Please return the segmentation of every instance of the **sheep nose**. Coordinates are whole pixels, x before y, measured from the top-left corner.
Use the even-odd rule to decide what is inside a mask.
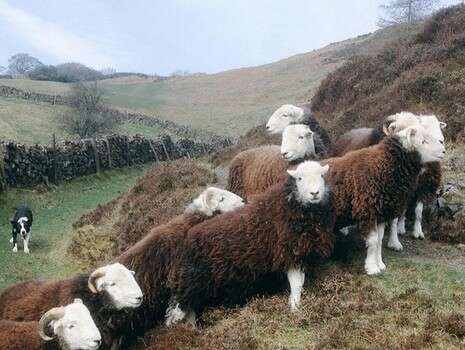
[[[319,193],[319,191],[315,192],[310,192],[315,198]]]
[[[98,346],[102,345],[101,344],[101,340],[99,338],[98,340],[94,340],[94,344]]]
[[[139,296],[141,297],[137,297],[136,299],[138,302],[142,302],[143,298],[143,296]]]
[[[268,125],[266,125],[266,129],[269,130],[270,128],[270,126]]]
[[[282,157],[286,157],[288,154],[288,152],[282,152]]]

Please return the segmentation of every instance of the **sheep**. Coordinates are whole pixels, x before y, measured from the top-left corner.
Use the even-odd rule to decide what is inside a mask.
[[[0,348],[12,350],[78,350],[94,350],[98,349],[101,343],[101,335],[92,318],[89,311],[80,299],[75,299],[73,303],[65,306],[53,308],[45,313],[38,322],[36,321],[23,322],[7,320],[0,320]]]
[[[337,219],[336,227],[341,228],[357,222],[362,236],[366,241],[367,249],[367,256],[365,262],[365,271],[370,275],[379,273],[386,268],[382,260],[382,239],[384,235],[385,222],[399,217],[406,209],[410,194],[416,189],[418,180],[423,164],[440,160],[444,157],[445,151],[444,145],[430,134],[420,125],[415,125],[407,128],[393,135],[386,137],[376,145],[347,153],[342,157],[331,158],[323,162],[331,166],[327,176],[327,181],[333,192]]]
[[[314,145],[314,133],[307,125],[297,124],[287,126],[282,135],[282,142],[281,147],[272,145],[264,146],[244,151],[238,154],[231,162],[228,179],[227,189],[247,199],[254,195],[261,193],[274,184],[286,177],[286,170],[290,164],[296,164],[304,160],[313,160],[317,158]]]
[[[244,206],[244,202],[242,198],[228,191],[212,187],[204,191],[188,205],[184,213],[176,217],[167,223],[154,228],[141,240],[118,257],[115,260],[137,271],[136,276],[144,293],[144,303],[131,318],[132,328],[141,333],[150,328],[163,319],[169,300],[169,295],[166,282],[171,270],[171,262],[178,253],[179,242],[190,228],[218,214],[236,210]],[[130,343],[137,334],[132,333],[125,340],[125,344]]]
[[[195,323],[195,317],[219,295],[231,288],[242,290],[250,289],[260,277],[272,273],[287,273],[291,291],[288,304],[293,312],[299,307],[305,276],[305,268],[330,255],[333,249],[334,237],[333,233],[335,217],[332,204],[332,195],[323,178],[329,168],[314,161],[307,161],[298,165],[296,169],[287,171],[287,179],[269,189],[243,208],[233,212],[220,215],[193,227],[182,240],[173,274],[169,281],[169,288],[172,292],[172,299],[168,309],[165,322],[169,326],[178,321],[185,318]]]
[[[386,135],[391,134],[414,125],[422,125],[430,135],[443,143],[444,137],[441,130],[446,127],[446,123],[440,122],[435,115],[431,115],[427,116],[423,115],[417,116],[409,112],[401,112],[386,118],[381,128],[383,132],[378,129],[372,129],[364,128],[351,130],[340,137],[338,141],[333,144],[329,153],[333,157],[341,156],[351,151],[370,146],[379,143]],[[414,228],[412,233],[415,238],[424,238],[421,224],[423,204],[432,200],[440,186],[441,182],[441,168],[439,163],[429,163],[424,165],[417,187],[412,194],[412,199],[408,207],[414,208],[415,214]],[[405,233],[405,215],[401,215],[400,218],[394,218],[390,225],[391,228],[388,243],[389,248],[399,251],[404,249],[398,238],[398,233]]]
[[[0,296],[0,319],[6,319],[14,321],[35,321],[47,310],[56,306],[66,304],[77,298],[81,298],[90,310],[95,322],[102,333],[103,340],[102,349],[117,349],[119,340],[126,324],[125,320],[132,309],[139,307],[142,301],[142,291],[133,276],[134,272],[130,271],[121,264],[115,263],[97,269],[89,274],[81,274],[68,280],[48,281],[35,280],[17,284],[6,289]]]
[[[297,124],[304,124],[309,126],[315,133],[314,137],[316,153],[322,158],[326,155],[327,149],[330,147],[331,143],[329,136],[325,129],[321,127],[319,123],[315,118],[308,105],[302,107],[298,107],[291,104],[285,104],[276,110],[271,116],[266,124],[266,130],[271,134],[281,134],[288,125]]]

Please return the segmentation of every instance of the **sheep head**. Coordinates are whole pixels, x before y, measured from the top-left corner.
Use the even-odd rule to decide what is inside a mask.
[[[135,273],[119,263],[112,264],[102,267],[96,270],[89,276],[88,283],[89,289],[94,293],[100,293],[105,292],[111,302],[112,307],[119,310],[125,308],[135,308],[141,306],[143,294],[139,286],[134,277]]]
[[[411,151],[416,150],[420,155],[423,163],[438,161],[442,160],[445,155],[445,148],[443,142],[439,141],[437,138],[432,136],[425,128],[420,125],[412,126],[400,131],[397,135],[405,148]]]
[[[229,191],[221,189],[214,187],[210,187],[205,190],[190,204],[186,210],[186,213],[201,213],[207,216],[212,216],[216,212],[222,213],[231,211],[235,210],[244,206],[244,200],[239,196]]]
[[[301,108],[290,104],[286,104],[277,109],[271,116],[268,121],[266,125],[267,131],[271,134],[279,134],[283,132],[285,128],[289,125],[301,123],[304,117],[304,110]]]
[[[75,299],[73,303],[63,307],[53,308],[43,315],[39,322],[39,334],[41,338],[47,341],[57,338],[62,347],[67,349],[74,350],[82,349],[85,350],[97,350],[101,343],[101,336],[87,308],[80,299]]]
[[[305,158],[307,156],[316,156],[313,133],[309,126],[301,124],[287,126],[284,131],[282,137],[281,151],[282,157],[286,160],[290,162]]]
[[[329,165],[321,166],[318,162],[312,161],[305,161],[307,162],[300,163],[295,170],[287,170],[289,176],[292,177],[295,182],[296,188],[296,199],[305,205],[308,204],[315,204],[321,202],[325,198],[327,191],[324,176],[329,171]]]

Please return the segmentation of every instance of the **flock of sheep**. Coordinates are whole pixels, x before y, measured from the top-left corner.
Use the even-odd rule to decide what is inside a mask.
[[[12,286],[0,294],[0,349],[113,349],[126,348],[140,335],[163,321],[168,327],[182,320],[196,324],[197,317],[207,307],[248,297],[277,283],[282,275],[286,273],[290,287],[289,305],[292,311],[298,309],[305,278],[305,270],[331,255],[337,235],[348,233],[348,227],[353,225],[366,242],[367,250],[365,269],[369,275],[380,273],[386,268],[382,258],[382,242],[386,224],[390,225],[389,247],[398,250],[403,249],[397,234],[405,232],[405,216],[410,207],[415,214],[413,236],[423,238],[421,223],[423,204],[435,195],[441,180],[440,160],[445,156],[444,138],[441,130],[446,126],[434,116],[419,116],[405,112],[390,116],[376,129],[358,129],[350,131],[331,144],[328,136],[308,110],[285,104],[273,114],[266,126],[269,132],[282,134],[282,146],[265,146],[241,152],[231,162],[227,191],[209,186],[182,213],[167,223],[151,229],[145,237],[107,265],[89,273],[58,281],[31,281]]]

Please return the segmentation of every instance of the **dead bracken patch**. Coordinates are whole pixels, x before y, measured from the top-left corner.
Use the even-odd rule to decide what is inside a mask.
[[[375,56],[356,57],[326,77],[312,100],[312,110],[334,138],[352,127],[374,127],[387,115],[406,110],[421,113],[436,113],[449,124],[445,132],[447,137],[455,139],[464,134],[463,115],[465,110],[462,102],[465,98],[465,46],[463,46],[465,21],[465,5],[458,5],[440,11],[426,22],[422,30],[418,33],[414,31],[403,40],[387,46],[381,53]]]
[[[299,312],[294,314],[289,312],[287,301],[287,292],[267,298],[257,297],[241,308],[229,308],[211,309],[203,315],[201,328],[194,329],[185,323],[169,329],[161,326],[149,332],[134,348],[138,350],[173,349],[392,349],[461,348],[464,335],[464,315],[456,312],[449,313],[436,311],[432,298],[415,289],[410,289],[399,294],[389,296],[380,289],[372,286],[364,274],[355,274],[347,267],[328,265],[318,271],[314,279],[309,279],[303,297],[303,303]]]
[[[215,182],[215,175],[209,167],[199,162],[184,159],[157,164],[146,174],[140,178],[132,189],[109,203],[98,207],[93,211],[80,218],[74,226],[75,230],[70,248],[68,252],[81,263],[89,267],[112,258],[138,241],[154,227],[167,222],[172,218],[182,212],[188,203],[208,185]]]

